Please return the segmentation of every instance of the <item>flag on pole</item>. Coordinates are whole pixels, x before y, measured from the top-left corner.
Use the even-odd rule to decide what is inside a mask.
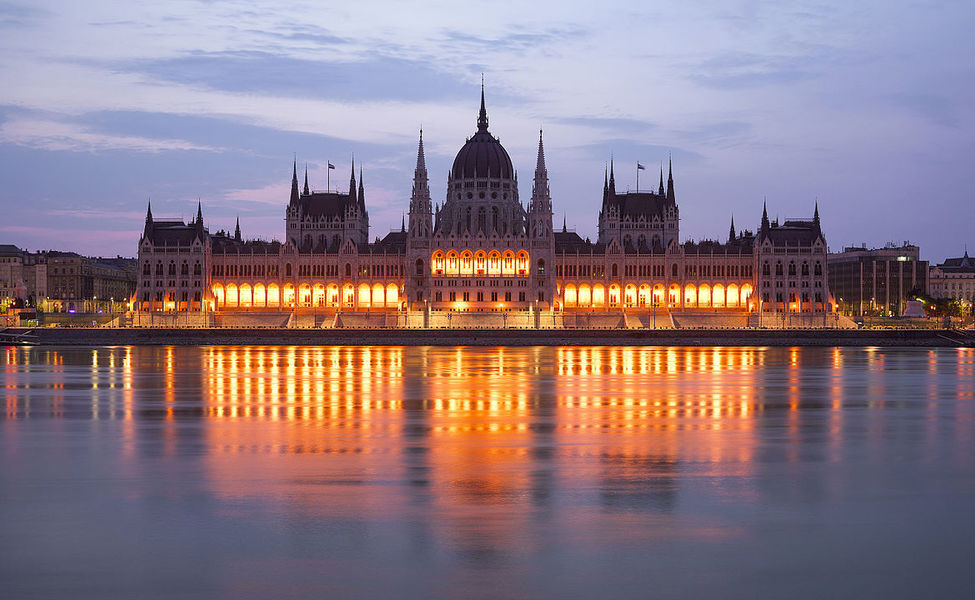
[[[327,168],[330,169],[335,169],[335,167],[332,163],[328,162],[327,164]]]
[[[640,170],[645,170],[645,168],[641,163],[637,162],[637,169]]]

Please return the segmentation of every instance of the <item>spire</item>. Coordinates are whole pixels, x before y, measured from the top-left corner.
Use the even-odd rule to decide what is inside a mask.
[[[241,241],[241,234],[239,222],[239,215],[236,220],[235,231],[234,237],[236,241]]]
[[[563,216],[563,227],[562,232],[565,233],[567,232],[566,219],[565,213]]]
[[[478,132],[487,132],[488,126],[488,119],[485,106],[484,83],[484,77],[482,72],[481,91],[481,100],[479,113],[477,121],[477,126]]]
[[[609,190],[612,195],[616,195],[615,181],[614,172],[614,160],[611,154],[610,168],[609,177]]]
[[[547,171],[545,162],[544,153],[542,133],[542,128],[539,131],[539,138],[536,171],[536,178],[540,174],[547,178]]]
[[[814,216],[813,218],[816,225],[819,226],[820,222],[820,218],[818,208],[818,198],[815,203]]]
[[[604,190],[603,188],[604,197],[607,193],[609,188],[608,185],[608,170],[604,164]]]
[[[148,224],[152,223],[153,217],[152,219],[151,206],[151,197],[147,202],[146,224],[147,223]]]
[[[303,195],[310,195],[310,192],[308,180],[308,173],[307,162],[305,166],[304,180]]]
[[[405,219],[405,215],[406,214],[402,215],[401,228],[401,232],[405,232],[406,230]]]
[[[352,157],[352,162],[350,179],[349,198],[349,202],[356,202],[356,184],[354,162],[354,154]]]
[[[415,178],[421,176],[426,177],[425,154],[423,144],[423,133],[421,127],[419,134],[419,139],[417,155],[417,160],[415,172]]]
[[[662,165],[661,163],[660,171],[660,175],[658,193],[659,196],[663,196],[665,192],[664,187],[664,182]]]
[[[364,188],[363,184],[362,167],[360,163],[360,174],[358,192],[358,201],[360,210],[364,212],[365,208],[364,199]]]
[[[672,155],[669,160],[668,174],[667,187],[667,200],[672,203],[676,202],[675,201],[675,194],[673,178],[672,171]]]
[[[198,198],[198,210],[196,218],[198,224],[202,224],[203,221],[202,216],[202,204],[200,200]]]
[[[761,229],[764,231],[769,229],[770,225],[768,216],[767,211],[767,201],[763,199],[763,210],[761,222]]]
[[[731,222],[729,234],[729,243],[733,241],[736,237],[736,233],[734,223],[734,218],[732,214],[731,221]]]
[[[291,191],[290,202],[292,204],[297,204],[299,197],[299,191],[297,175],[296,166],[296,157],[293,164],[293,174]]]

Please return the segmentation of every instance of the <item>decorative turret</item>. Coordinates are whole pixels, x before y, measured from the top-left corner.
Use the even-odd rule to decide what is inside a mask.
[[[660,175],[658,193],[659,196],[663,196],[665,192],[664,187],[664,182],[662,164],[660,170]]]
[[[147,211],[145,220],[144,231],[144,237],[149,239],[153,228],[153,219],[151,211],[151,198],[147,202]]]
[[[355,174],[354,163],[354,157],[353,155],[352,160],[349,191],[348,198],[349,196],[349,204],[353,206],[358,206],[357,198],[357,194]]]
[[[675,201],[675,194],[673,178],[672,171],[672,156],[669,161],[668,175],[666,195],[669,202],[674,203]]]
[[[546,166],[545,162],[542,132],[540,128],[536,167],[534,176],[532,196],[529,206],[530,232],[532,237],[539,238],[550,234],[552,227],[552,207]]]
[[[291,190],[290,202],[291,206],[297,204],[299,200],[299,186],[297,177],[296,164],[296,158],[293,164],[293,174]]]
[[[736,237],[736,233],[734,223],[734,218],[732,214],[730,229],[729,234],[729,243],[730,243],[734,241]]]
[[[413,186],[410,204],[409,218],[410,222],[410,236],[416,238],[425,238],[431,235],[433,228],[431,202],[425,158],[421,128],[419,136],[416,165],[414,173]]]
[[[761,231],[765,232],[770,228],[770,224],[769,219],[767,213],[767,201],[763,201],[763,212],[761,222]]]
[[[478,132],[487,132],[488,128],[488,117],[486,112],[484,90],[484,86],[483,73],[482,75],[481,97],[480,108],[477,123]]]
[[[307,164],[305,165],[304,182],[303,193],[305,196],[310,195],[310,190],[308,180],[308,173]]]
[[[239,220],[239,215],[236,220],[234,238],[237,241],[242,241],[241,233],[240,229]]]
[[[365,214],[364,189],[362,171],[362,167],[360,163],[360,175],[358,189],[358,208],[361,214]]]
[[[616,194],[615,182],[614,171],[614,162],[611,156],[610,167],[608,188],[610,196],[615,196]]]
[[[820,218],[818,208],[818,199],[815,204],[814,215],[813,220],[817,230],[821,230]]]

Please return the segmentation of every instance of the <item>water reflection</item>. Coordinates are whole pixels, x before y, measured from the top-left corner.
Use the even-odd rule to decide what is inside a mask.
[[[449,566],[471,572],[437,592],[451,596],[451,585],[483,585],[495,595],[516,595],[526,584],[525,560],[563,567],[595,560],[611,573],[627,564],[601,564],[586,548],[660,552],[664,543],[746,543],[761,534],[762,507],[844,506],[865,481],[886,489],[946,468],[972,474],[975,451],[975,355],[971,349],[629,348],[143,347],[63,348],[5,348],[3,446],[6,458],[34,452],[56,471],[64,452],[77,452],[68,463],[75,472],[98,472],[113,495],[134,502],[148,498],[182,507],[191,518],[253,532],[246,554],[288,555],[297,548],[369,562],[393,560],[420,595],[435,595],[419,577]],[[1,482],[6,488],[28,475],[26,468],[7,459]],[[356,592],[365,583],[327,561],[324,568]],[[268,572],[243,570],[241,581],[255,583]],[[511,576],[499,583],[488,576],[501,570]],[[30,433],[42,424],[43,446]],[[247,596],[248,586],[237,582],[232,589]],[[953,493],[969,493],[972,486],[952,486]]]

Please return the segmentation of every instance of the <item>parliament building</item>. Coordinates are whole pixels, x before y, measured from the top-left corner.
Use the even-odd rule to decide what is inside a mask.
[[[541,131],[530,199],[521,201],[517,173],[506,150],[490,131],[483,90],[475,131],[458,152],[449,173],[443,203],[431,199],[421,130],[407,218],[400,229],[370,243],[367,203],[361,167],[357,179],[354,162],[347,192],[310,190],[306,170],[302,187],[294,163],[283,241],[245,240],[240,231],[211,233],[205,225],[200,205],[193,221],[155,219],[149,207],[138,253],[140,275],[132,309],[141,322],[164,322],[167,317],[186,324],[311,327],[636,327],[780,325],[812,323],[833,311],[826,276],[827,247],[816,206],[812,218],[770,222],[765,207],[756,231],[736,231],[733,220],[726,241],[682,242],[672,167],[653,191],[617,192],[612,163],[604,176],[595,242],[553,225],[553,206]]]

